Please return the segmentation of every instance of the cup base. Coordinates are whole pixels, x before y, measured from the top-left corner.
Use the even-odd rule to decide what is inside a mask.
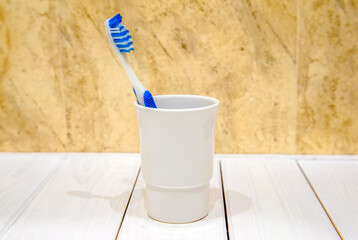
[[[205,218],[208,214],[209,190],[209,182],[198,186],[188,187],[174,187],[172,188],[168,187],[154,186],[150,184],[146,184],[146,195],[147,199],[146,204],[147,213],[154,220],[167,223],[188,223],[197,221]]]
[[[188,224],[200,221],[207,217],[209,215],[207,214],[203,217],[199,219],[189,222],[176,223],[170,222],[166,222],[158,220],[154,218],[148,214],[148,217],[154,220],[155,221],[162,223],[169,224]]]

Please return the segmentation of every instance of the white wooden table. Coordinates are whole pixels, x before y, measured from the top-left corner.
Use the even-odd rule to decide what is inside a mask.
[[[358,239],[358,156],[327,156],[263,155],[216,155],[214,176],[211,182],[210,201],[210,214],[201,221],[188,224],[167,224],[154,221],[147,216],[144,205],[145,200],[144,185],[140,172],[139,154],[92,154],[88,153],[44,154],[20,154],[0,153],[0,239],[142,239],[304,239]]]

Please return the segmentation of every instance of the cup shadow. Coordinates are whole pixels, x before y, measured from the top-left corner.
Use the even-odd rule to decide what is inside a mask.
[[[130,195],[129,191],[116,195],[112,197],[108,196],[97,195],[90,192],[82,191],[68,191],[67,194],[71,196],[76,198],[89,199],[100,199],[107,200],[109,203],[111,208],[115,211],[122,214],[124,210],[127,203],[127,200]],[[241,193],[233,191],[226,191],[225,195],[227,210],[227,217],[243,213],[252,207],[252,200],[247,196]],[[221,189],[212,187],[210,189],[209,211],[209,215],[217,204],[222,204],[217,201],[223,201],[223,195]],[[136,192],[135,194],[142,197],[132,197],[130,201],[130,205],[135,205],[140,204],[145,205],[146,201],[146,196],[144,188],[140,187],[135,190]],[[135,216],[137,217],[148,218],[145,214],[144,216]],[[210,218],[210,220],[217,218],[222,216],[220,216]],[[202,220],[205,221],[206,217]]]
[[[225,200],[223,199],[222,201],[226,201],[226,205],[228,213],[227,212],[228,216],[240,214],[250,209],[252,205],[252,200],[247,196],[241,193],[234,191],[225,191]],[[223,196],[221,189],[215,188],[210,188],[210,192],[209,211],[211,211],[212,210],[215,204],[217,204],[217,201],[222,200]]]

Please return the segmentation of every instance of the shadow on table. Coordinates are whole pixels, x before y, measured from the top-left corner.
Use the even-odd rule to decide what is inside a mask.
[[[108,196],[104,196],[93,194],[89,192],[81,191],[70,191],[66,193],[74,197],[78,198],[95,199],[99,199],[108,200],[111,208],[115,211],[123,214],[125,208],[127,203],[127,199],[130,197],[130,192],[124,192],[118,195],[112,197]],[[225,195],[226,199],[227,208],[228,216],[231,216],[242,213],[248,210],[252,205],[252,200],[245,195],[237,192],[231,191],[226,191]],[[220,204],[219,202],[223,197],[222,191],[217,188],[210,188],[209,214],[213,210],[216,204]],[[132,206],[139,204],[144,208],[145,201],[146,197],[144,187],[140,187],[136,189],[136,194],[142,197],[132,197],[130,201]],[[148,218],[145,214],[142,218]]]
[[[225,199],[227,210],[228,211],[229,211],[228,215],[234,215],[242,213],[248,210],[252,205],[252,200],[247,196],[241,193],[234,191],[226,191],[225,194]],[[222,192],[220,189],[216,188],[211,188],[210,191],[210,195],[209,210],[211,211],[214,206],[218,200],[223,198]]]

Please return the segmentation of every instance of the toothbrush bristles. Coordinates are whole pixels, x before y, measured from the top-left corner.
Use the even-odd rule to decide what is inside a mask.
[[[122,18],[120,14],[118,14],[109,20],[109,24],[111,32],[111,35],[113,40],[120,52],[129,52],[134,50],[133,43],[131,36],[127,28],[124,24],[120,23],[122,22]]]
[[[109,25],[112,29],[113,28],[117,26],[121,23],[122,19],[122,17],[118,12],[118,14],[109,20]]]

